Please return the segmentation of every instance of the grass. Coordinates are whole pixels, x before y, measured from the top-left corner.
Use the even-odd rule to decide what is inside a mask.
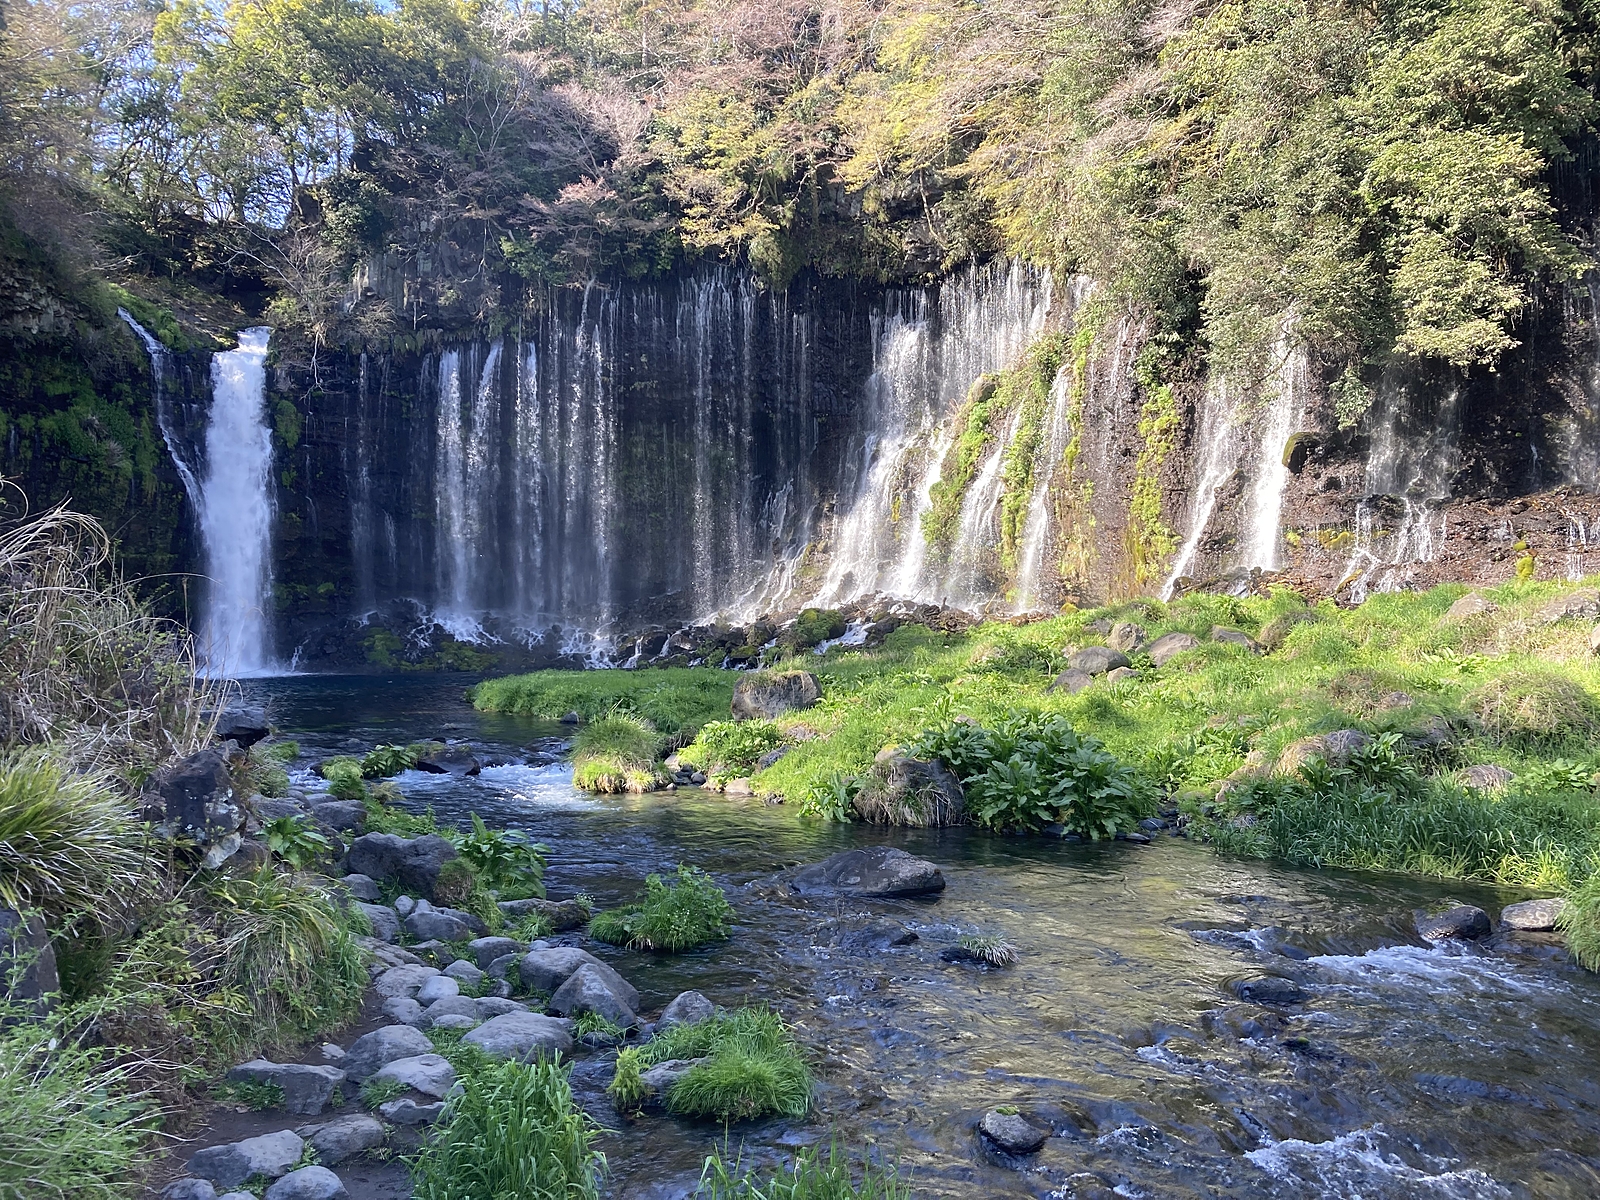
[[[576,1018],[573,1029],[574,1037],[579,1038],[594,1034],[607,1038],[622,1040],[627,1034],[623,1028],[597,1012],[584,1012]]]
[[[514,1197],[538,1200],[587,1200],[599,1196],[598,1179],[605,1166],[604,1156],[592,1147],[598,1130],[573,1102],[567,1066],[545,1060],[529,1064],[510,1061],[470,1071],[462,1080],[463,1092],[448,1099],[438,1133],[411,1162],[416,1200],[480,1200],[485,1197]]]
[[[744,721],[714,721],[702,727],[695,740],[679,752],[680,762],[701,768],[714,780],[750,775],[764,755],[783,744],[783,734],[774,722],[762,720]]]
[[[806,1147],[772,1176],[758,1177],[754,1171],[743,1170],[740,1158],[730,1164],[723,1154],[715,1151],[706,1158],[696,1193],[696,1200],[910,1200],[910,1184],[900,1180],[896,1168],[865,1161],[856,1171],[840,1146],[834,1142],[825,1155],[819,1147]]]
[[[217,1090],[219,1097],[243,1105],[252,1110],[261,1111],[281,1107],[285,1100],[284,1091],[279,1084],[254,1080],[225,1081]]]
[[[646,894],[640,903],[598,914],[590,919],[589,934],[598,940],[631,948],[678,953],[730,937],[729,921],[734,912],[721,888],[704,872],[686,865],[679,865],[675,882],[668,884],[656,873],[646,878]]]
[[[957,945],[975,959],[992,966],[1001,967],[1015,964],[1020,957],[1017,948],[999,936],[965,935],[958,939]]]
[[[485,681],[473,689],[473,703],[479,710],[523,714],[556,719],[576,711],[585,723],[598,721],[619,706],[649,721],[658,732],[675,741],[686,742],[707,722],[725,717],[729,714],[735,676],[715,669],[673,668],[645,668],[636,670],[549,671]]]
[[[620,1051],[609,1092],[620,1110],[636,1108],[646,1094],[640,1078],[643,1069],[670,1060],[705,1058],[709,1061],[694,1067],[669,1090],[664,1101],[668,1111],[681,1116],[736,1121],[772,1114],[800,1117],[810,1110],[811,1077],[791,1032],[777,1013],[762,1005],[719,1013],[704,1021],[663,1031],[642,1045]]]
[[[360,1094],[362,1101],[368,1109],[376,1111],[382,1104],[404,1095],[410,1090],[407,1085],[397,1079],[372,1076],[361,1085]]]
[[[581,728],[573,742],[574,785],[588,791],[604,793],[652,790],[666,778],[656,765],[663,740],[648,719],[621,707],[613,707],[605,715]]]

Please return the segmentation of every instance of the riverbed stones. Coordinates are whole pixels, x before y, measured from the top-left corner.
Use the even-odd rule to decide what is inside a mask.
[[[1047,692],[1063,692],[1069,695],[1076,694],[1094,683],[1094,676],[1080,669],[1070,667],[1055,677],[1047,688]]]
[[[357,838],[352,842],[346,857],[346,869],[353,873],[364,874],[376,880],[392,879],[410,892],[430,897],[443,864],[457,856],[456,847],[445,838],[432,834],[410,839],[387,833],[368,833]]]
[[[424,1010],[422,1005],[414,999],[406,996],[391,996],[384,1000],[381,1011],[386,1017],[397,1023],[420,1028],[424,1023]]]
[[[1117,649],[1106,646],[1090,646],[1075,652],[1066,659],[1069,668],[1081,671],[1093,676],[1104,674],[1111,669],[1130,666],[1130,660]]]
[[[459,995],[461,987],[456,979],[446,974],[439,974],[431,977],[424,981],[416,994],[416,1002],[426,1007],[442,999]]]
[[[562,932],[580,927],[588,922],[590,910],[581,901],[571,900],[555,902],[544,899],[530,898],[521,900],[499,902],[498,907],[508,916],[519,917],[531,914],[541,915],[548,921],[553,932]]]
[[[475,1015],[480,1022],[511,1012],[528,1010],[527,1005],[505,997],[493,996],[475,998]]]
[[[1199,639],[1190,634],[1178,630],[1163,635],[1150,643],[1146,650],[1156,667],[1162,667],[1173,658],[1200,645]]]
[[[633,1010],[611,987],[606,979],[594,964],[583,964],[570,976],[552,996],[548,1005],[549,1011],[559,1016],[575,1018],[585,1013],[594,1013],[626,1030],[638,1024],[638,1019]]]
[[[658,1031],[676,1026],[697,1024],[712,1017],[715,1011],[713,1004],[698,990],[690,990],[681,993],[671,1001],[663,1011],[656,1025]]]
[[[500,936],[485,936],[471,940],[467,948],[479,968],[485,968],[493,961],[505,955],[519,953],[526,949],[525,944],[512,938]]]
[[[567,1057],[572,1051],[571,1022],[528,1012],[512,1012],[485,1022],[464,1036],[463,1041],[481,1048],[490,1058],[527,1061],[559,1054]]]
[[[1148,631],[1138,623],[1125,621],[1114,624],[1106,638],[1108,646],[1117,651],[1130,654],[1141,648],[1148,638]]]
[[[1513,930],[1521,932],[1547,932],[1556,930],[1566,904],[1562,898],[1543,898],[1507,905],[1501,910],[1499,923],[1502,930]]]
[[[310,1165],[290,1172],[268,1187],[263,1200],[346,1200],[348,1192],[341,1178],[326,1167],[319,1165]]]
[[[378,995],[383,997],[400,996],[415,998],[422,985],[429,979],[442,973],[437,968],[420,964],[408,964],[388,969],[378,976],[373,986]]]
[[[396,1082],[425,1095],[442,1100],[455,1084],[456,1074],[452,1065],[440,1055],[432,1052],[391,1061],[374,1073],[373,1079]]]
[[[1420,912],[1415,914],[1416,929],[1419,936],[1430,942],[1452,939],[1473,940],[1488,936],[1492,930],[1492,925],[1486,913],[1478,907],[1469,905],[1458,905],[1440,913],[1431,915]]]
[[[168,1185],[161,1193],[162,1200],[217,1200],[218,1194],[211,1181],[194,1178],[181,1178]]]
[[[1484,791],[1501,790],[1514,780],[1516,776],[1511,770],[1497,764],[1478,764],[1461,771],[1459,778],[1463,786],[1473,790]]]
[[[401,927],[399,918],[395,911],[388,906],[357,901],[355,906],[367,919],[372,929],[372,935],[381,941],[391,943],[397,940]]]
[[[292,1170],[299,1162],[303,1153],[304,1141],[292,1131],[283,1130],[242,1140],[238,1142],[205,1148],[197,1152],[189,1161],[188,1168],[191,1174],[208,1180],[218,1187],[233,1188],[256,1176],[274,1180]]]
[[[478,1023],[476,1000],[470,996],[452,995],[438,1000],[424,1009],[422,1023],[423,1028],[467,1028],[457,1018],[461,1018],[473,1025]]]
[[[519,968],[519,976],[526,989],[554,995],[583,965],[593,966],[615,995],[625,1003],[630,1010],[637,1011],[639,998],[637,990],[609,966],[587,952],[577,947],[559,947],[533,948],[522,959]]]
[[[352,873],[344,876],[340,881],[354,899],[369,904],[382,904],[382,891],[377,882],[369,876],[358,873]]]
[[[1304,1003],[1309,997],[1309,993],[1293,980],[1271,975],[1245,979],[1235,980],[1229,983],[1229,990],[1240,999],[1248,1003],[1272,1007],[1288,1007]]]
[[[325,1166],[335,1166],[352,1157],[383,1145],[386,1135],[383,1125],[376,1118],[363,1114],[353,1114],[322,1123],[311,1124],[297,1128],[295,1132],[317,1152],[318,1161]]]
[[[335,1090],[346,1079],[346,1071],[330,1065],[278,1064],[265,1060],[255,1060],[234,1067],[227,1072],[227,1079],[236,1082],[245,1081],[276,1085],[283,1091],[283,1110],[296,1115],[316,1115],[327,1107]]]
[[[412,1097],[407,1096],[388,1101],[380,1105],[378,1111],[383,1120],[395,1125],[406,1126],[431,1125],[437,1121],[442,1113],[445,1104],[441,1100],[419,1105]]]
[[[1025,1155],[1036,1153],[1050,1137],[1050,1130],[1039,1128],[1017,1113],[991,1110],[986,1112],[980,1123],[980,1129],[983,1135],[996,1146],[1010,1154]]]
[[[731,703],[731,714],[736,721],[758,719],[771,720],[788,712],[809,709],[821,699],[822,689],[817,676],[809,671],[787,671],[783,672],[760,672],[747,675],[735,685]]]
[[[797,894],[809,896],[907,897],[935,894],[945,889],[945,881],[939,866],[893,847],[873,846],[844,851],[818,863],[796,869],[790,877],[789,886]]]
[[[347,1077],[354,1083],[362,1083],[390,1062],[433,1053],[432,1042],[419,1030],[406,1025],[391,1025],[365,1034],[353,1043],[344,1062]]]
[[[452,963],[444,969],[444,974],[456,980],[460,987],[477,989],[486,977],[485,971],[479,968],[466,960],[462,959]]]

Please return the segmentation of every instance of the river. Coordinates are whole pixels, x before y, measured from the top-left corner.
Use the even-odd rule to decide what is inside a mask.
[[[635,897],[646,874],[687,862],[710,871],[726,888],[738,916],[731,940],[699,952],[665,958],[586,943],[639,987],[647,1014],[691,986],[722,1005],[770,1001],[794,1024],[819,1080],[810,1117],[749,1123],[727,1134],[749,1164],[770,1164],[794,1146],[834,1138],[896,1161],[922,1197],[1206,1197],[1447,1198],[1600,1196],[1600,981],[1553,954],[1423,946],[1412,933],[1410,911],[1459,899],[1494,911],[1523,893],[1394,875],[1307,871],[1223,857],[1176,837],[1150,844],[1070,845],[966,830],[906,831],[826,825],[756,801],[694,790],[601,800],[572,789],[569,770],[557,763],[489,768],[471,780],[407,773],[397,781],[410,805],[431,805],[442,822],[463,823],[474,809],[492,826],[525,828],[550,847],[549,895],[590,894],[602,908]],[[310,757],[427,737],[454,737],[521,761],[560,751],[561,727],[540,720],[475,713],[465,701],[466,679],[301,676],[249,681],[244,689]],[[599,1096],[610,1072],[603,1052],[580,1059],[573,1078],[580,1097],[604,1123],[611,1196],[681,1197],[725,1131],[660,1115],[625,1122]],[[949,887],[934,901],[804,901],[760,884],[778,870],[866,842],[889,842],[942,865]],[[1033,1159],[1006,1162],[974,1133],[984,1110],[1010,1104],[1057,1132]],[[938,952],[964,933],[1003,935],[1022,951],[1011,969],[983,970],[942,962]],[[1293,979],[1310,995],[1306,1003],[1278,1010],[1239,1002],[1229,983],[1269,973]],[[872,918],[904,922],[920,939],[900,949],[852,952],[844,935]]]

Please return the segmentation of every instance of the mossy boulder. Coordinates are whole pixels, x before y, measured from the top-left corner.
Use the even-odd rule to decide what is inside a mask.
[[[731,703],[731,713],[735,720],[773,719],[788,712],[810,708],[821,699],[822,689],[817,676],[807,670],[753,674],[739,681],[735,688]]]

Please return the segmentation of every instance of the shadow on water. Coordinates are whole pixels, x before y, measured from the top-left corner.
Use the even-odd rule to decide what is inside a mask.
[[[787,1148],[834,1136],[897,1160],[924,1196],[1153,1197],[1575,1197],[1600,1195],[1600,982],[1552,955],[1423,947],[1411,936],[1410,909],[1461,899],[1493,910],[1512,895],[1487,888],[1393,876],[1301,871],[1222,857],[1176,838],[1143,845],[1070,846],[963,831],[895,831],[804,822],[787,810],[696,791],[599,801],[574,790],[562,765],[493,767],[474,780],[408,774],[399,781],[407,800],[455,823],[475,809],[492,825],[525,828],[551,847],[551,896],[588,892],[603,906],[634,896],[644,875],[687,860],[716,874],[737,908],[737,933],[724,946],[663,958],[593,946],[640,988],[647,1012],[690,986],[725,1004],[769,1000],[795,1024],[818,1070],[817,1104],[809,1120],[754,1122],[730,1132],[750,1162],[774,1162]],[[559,747],[559,725],[473,712],[462,697],[469,680],[296,677],[247,685],[311,755],[427,736],[455,736],[520,757]],[[599,1054],[577,1063],[574,1086],[605,1125],[611,1195],[634,1197],[682,1196],[724,1131],[660,1116],[622,1121],[600,1096],[610,1065]],[[934,902],[802,901],[763,884],[775,870],[865,842],[889,842],[942,864],[949,888]],[[1057,1133],[1033,1159],[1014,1163],[985,1148],[973,1131],[985,1108],[1009,1103]],[[1002,934],[1022,950],[1020,963],[1000,972],[943,963],[938,952],[964,933]],[[920,935],[906,948],[859,952],[840,944],[840,932],[876,919],[900,920]],[[1297,982],[1306,1002],[1276,1009],[1237,1001],[1229,983],[1268,974]]]

